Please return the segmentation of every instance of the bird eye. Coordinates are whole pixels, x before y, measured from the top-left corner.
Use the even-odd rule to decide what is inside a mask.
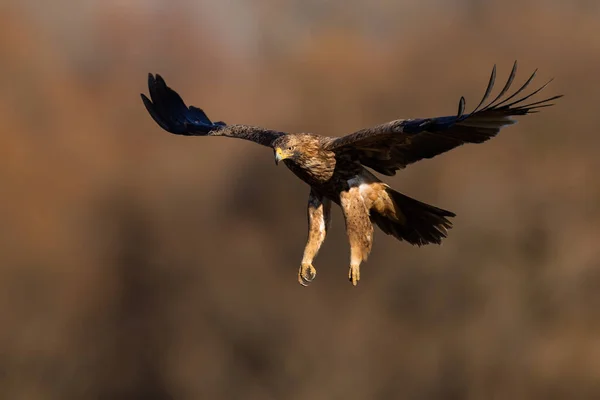
[[[290,146],[288,147],[288,151],[290,151],[294,148],[291,146]]]

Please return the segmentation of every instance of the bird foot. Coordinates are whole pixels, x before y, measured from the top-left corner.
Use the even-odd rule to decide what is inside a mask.
[[[298,275],[298,279],[299,283],[303,286],[307,286],[313,281],[316,276],[316,269],[310,264],[302,264],[299,269]]]
[[[357,287],[358,282],[360,279],[360,266],[358,265],[351,265],[349,269],[349,279],[355,287],[356,285]]]

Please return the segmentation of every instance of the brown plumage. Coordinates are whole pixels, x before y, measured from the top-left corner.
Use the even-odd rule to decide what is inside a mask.
[[[514,123],[511,117],[536,112],[561,96],[555,96],[539,101],[523,104],[529,98],[544,88],[549,82],[526,96],[514,100],[533,80],[535,73],[513,94],[503,99],[516,75],[517,66],[516,61],[507,82],[495,99],[483,107],[493,88],[496,72],[495,65],[484,97],[472,113],[465,114],[465,99],[460,99],[457,115],[433,118],[396,120],[339,138],[307,134],[292,134],[244,125],[228,125],[222,122],[212,122],[202,110],[193,106],[187,107],[179,95],[167,86],[161,77],[149,75],[150,99],[142,94],[143,101],[152,118],[164,129],[174,134],[196,136],[222,136],[249,140],[274,149],[276,163],[283,162],[290,170],[311,187],[308,204],[309,233],[298,275],[299,282],[303,285],[310,283],[317,274],[312,262],[325,238],[330,221],[331,202],[338,204],[343,211],[350,248],[349,278],[355,286],[360,278],[360,263],[367,259],[372,247],[374,223],[386,234],[419,246],[431,243],[440,243],[452,225],[448,218],[455,217],[454,213],[420,202],[393,190],[365,168],[369,168],[384,175],[394,175],[396,171],[424,158],[431,158],[466,143],[481,143],[495,136],[503,127]]]

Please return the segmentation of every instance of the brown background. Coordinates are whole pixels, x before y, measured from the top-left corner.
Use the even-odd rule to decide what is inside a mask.
[[[598,180],[600,133],[600,7],[597,1],[299,1],[96,1],[14,2],[0,4],[0,397],[8,399],[430,399],[600,398],[600,185]],[[526,118],[487,144],[467,146],[403,171],[388,182],[406,194],[456,212],[455,227],[443,245],[414,248],[377,232],[374,249],[356,289],[346,279],[349,254],[341,213],[336,208],[332,230],[316,263],[318,278],[308,289],[297,285],[296,275],[306,235],[305,211],[308,188],[283,167],[275,168],[271,151],[251,143],[217,138],[186,138],[166,134],[149,118],[140,100],[148,72],[158,72],[192,104],[203,107],[211,118],[284,130],[340,135],[391,119],[453,114],[462,94],[472,109],[483,93],[492,64],[497,63],[501,88],[515,58],[521,61],[517,85],[539,66],[538,84],[555,77],[546,95],[565,94],[557,106]]]

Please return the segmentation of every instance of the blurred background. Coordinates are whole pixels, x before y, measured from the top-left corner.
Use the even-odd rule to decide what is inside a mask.
[[[6,399],[462,399],[600,398],[600,184],[597,173],[600,167],[600,82],[600,4],[596,1],[505,0],[347,1],[253,0],[176,1],[58,0],[41,7],[38,1],[4,0],[0,6],[0,182],[0,397]],[[452,115],[462,94],[470,110],[482,98],[493,63],[498,64],[498,90],[503,86],[515,58],[520,62],[515,88],[539,67],[538,85],[556,77],[543,95],[566,94],[556,106],[525,118],[489,143],[464,147],[412,166],[387,181],[395,188],[415,198],[458,213],[444,246],[412,247],[376,231],[374,249],[356,289],[347,280],[349,252],[341,211],[335,207],[333,227],[316,262],[318,277],[308,289],[297,284],[297,272],[306,237],[307,187],[284,167],[275,168],[271,151],[246,141],[172,136],[161,130],[146,113],[138,94],[146,91],[147,72],[160,73],[189,103],[203,108],[212,119],[335,136],[397,118]]]

